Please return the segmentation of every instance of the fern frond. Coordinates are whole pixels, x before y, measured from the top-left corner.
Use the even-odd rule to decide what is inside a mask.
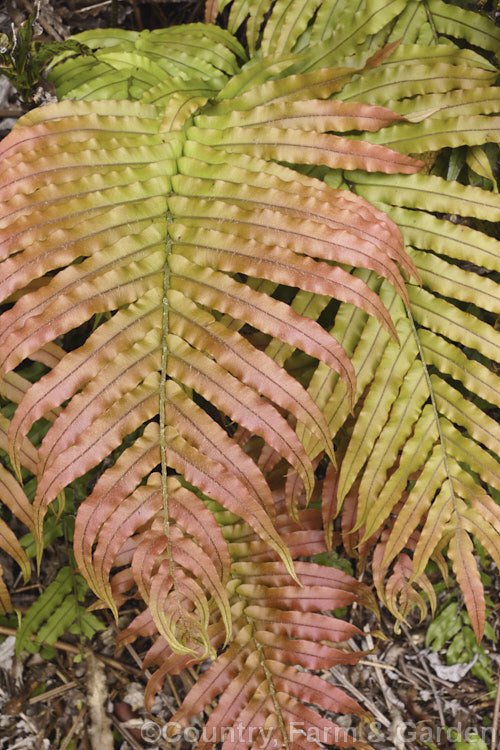
[[[454,212],[491,220],[499,208],[495,194],[428,176],[409,177],[413,192],[383,186],[384,178],[366,189],[356,174],[349,177],[362,195],[378,202],[400,225],[408,242],[420,248],[411,253],[421,276],[423,288],[409,285],[410,306],[406,312],[398,301],[387,309],[398,316],[397,330],[403,348],[395,348],[389,338],[382,350],[371,349],[369,364],[373,376],[345,451],[337,484],[335,510],[360,475],[357,487],[357,520],[354,529],[361,529],[361,538],[365,542],[387,525],[391,532],[382,541],[382,554],[375,559],[383,572],[399,558],[408,544],[413,552],[413,571],[408,556],[380,594],[394,612],[396,599],[410,596],[408,586],[420,579],[431,556],[449,542],[450,558],[463,591],[477,637],[481,637],[484,620],[484,601],[470,539],[471,525],[465,521],[477,498],[485,495],[480,478],[497,490],[500,473],[497,459],[499,446],[496,422],[487,413],[499,403],[498,376],[471,358],[498,361],[500,339],[487,313],[498,314],[498,282],[477,273],[476,267],[498,270],[498,241],[475,230],[434,217],[430,211],[449,211],[453,197]],[[486,520],[482,532],[493,555],[497,556],[500,538]],[[358,340],[359,355],[353,354],[353,362],[363,369],[369,365],[366,358],[361,365],[363,333]],[[396,521],[390,521],[391,511],[403,500]],[[472,271],[461,267],[464,260],[477,264]],[[412,542],[411,533],[418,528],[419,536]],[[406,207],[394,209],[390,203]],[[330,428],[340,424],[330,420]],[[359,382],[362,370],[356,368]]]
[[[361,655],[336,646],[359,632],[356,627],[320,612],[326,609],[345,605],[355,600],[367,607],[375,607],[370,591],[339,570],[303,562],[295,562],[296,570],[303,587],[290,586],[288,574],[283,566],[246,524],[223,524],[223,533],[228,542],[232,560],[230,577],[225,588],[230,598],[234,637],[226,650],[215,659],[190,692],[172,720],[182,726],[219,696],[218,704],[205,725],[202,742],[208,747],[221,740],[230,748],[235,731],[242,741],[256,739],[269,725],[280,742],[293,749],[305,730],[318,733],[328,742],[341,747],[368,747],[365,743],[357,742],[332,721],[324,719],[315,709],[305,707],[303,702],[338,713],[354,713],[363,717],[367,714],[355,701],[320,677],[298,669],[296,665],[312,671],[343,663],[355,664]],[[321,520],[317,511],[301,511],[301,527],[291,523],[283,512],[282,501],[278,501],[276,527],[296,558],[306,554],[313,533],[318,550],[325,541],[313,531]],[[174,659],[160,637],[146,658],[147,664],[160,663],[160,667],[148,685],[147,700],[149,705],[168,671],[178,671],[185,658],[181,655]],[[121,636],[125,643],[144,628],[144,616],[140,616]],[[214,625],[208,628],[214,649],[220,644],[221,630]],[[142,558],[138,557],[136,566],[139,570]]]
[[[0,614],[8,614],[12,612],[13,608],[8,588],[5,582],[3,574],[3,568],[0,564]]]
[[[343,101],[368,102],[375,105],[397,107],[412,109],[412,104],[404,101],[409,93],[417,97],[426,95],[451,94],[455,90],[462,92],[492,84],[496,77],[496,71],[483,59],[470,58],[468,51],[455,49],[444,45],[432,48],[432,56],[429,52],[429,48],[418,45],[402,45],[380,66],[367,71],[347,84],[339,95]],[[398,73],[395,77],[395,66]]]
[[[20,544],[15,534],[7,524],[7,523],[0,518],[0,548],[16,561],[21,569],[25,583],[29,580],[31,574],[30,565],[26,553]],[[9,496],[5,491],[7,482],[5,476],[7,473],[3,467],[0,467],[0,490],[2,493],[2,500],[10,500]]]
[[[325,129],[361,126],[368,117],[370,130],[394,119],[385,110],[324,103],[322,117],[314,114],[314,102],[293,103],[283,118],[283,99],[288,90],[293,101],[310,84],[323,97],[338,88],[343,73],[328,70],[281,80],[277,105],[273,81],[255,85],[239,97],[233,115],[224,113],[225,99],[211,101],[188,84],[182,92],[179,79],[151,102],[62,102],[31,113],[4,143],[4,253],[2,290],[5,297],[30,288],[1,319],[2,371],[7,374],[26,358],[96,315],[106,316],[80,348],[55,362],[44,377],[23,394],[10,429],[11,458],[18,469],[20,445],[36,420],[61,408],[40,447],[36,469],[38,485],[33,508],[35,536],[40,549],[46,507],[70,483],[113,455],[116,464],[102,475],[93,494],[79,509],[75,544],[78,563],[97,594],[115,609],[108,581],[114,546],[107,547],[111,514],[123,513],[123,527],[116,539],[124,540],[160,512],[165,517],[164,533],[169,540],[172,498],[165,475],[168,467],[241,518],[280,555],[291,575],[295,576],[288,549],[272,524],[274,509],[265,477],[227,432],[203,412],[197,402],[200,397],[256,436],[288,463],[297,480],[289,505],[292,512],[303,486],[308,499],[315,485],[311,458],[285,417],[300,421],[333,460],[330,434],[320,410],[299,383],[237,331],[243,322],[329,365],[354,392],[353,368],[342,347],[317,323],[271,295],[279,284],[359,306],[394,333],[392,319],[364,280],[332,263],[349,263],[378,270],[408,299],[396,262],[412,272],[394,225],[364,201],[332,189],[275,161],[415,172],[421,163],[386,149],[339,136],[321,134]],[[226,605],[213,574],[199,588],[197,561],[188,555],[179,566],[168,543],[161,581],[147,596],[161,632],[179,649],[206,649],[207,601],[216,594],[220,613],[229,627]],[[131,45],[161,64],[162,35],[85,36],[86,43],[117,55],[121,65]],[[159,490],[134,490],[160,463],[164,477]],[[225,34],[195,27],[194,62],[208,34],[222,44]],[[172,596],[185,614],[186,624],[167,617]],[[61,268],[47,284],[31,289],[34,279]],[[79,61],[73,58],[61,66],[73,67],[80,77]],[[289,116],[300,117],[301,129],[290,128]],[[256,280],[271,282],[271,287],[261,291]],[[201,619],[196,632],[191,605]],[[310,144],[310,132],[316,132],[314,148]],[[92,553],[93,540],[103,543]]]
[[[466,10],[460,7],[453,7],[439,0],[429,0],[429,11],[437,31],[442,34],[459,39],[464,39],[471,44],[482,49],[498,54],[500,50],[500,31],[484,16],[478,13]]]
[[[33,510],[31,504],[22,485],[5,465],[2,458],[0,465],[0,501],[17,520],[21,521],[33,534],[34,530]],[[0,517],[0,549],[11,557],[19,566],[23,575],[24,583],[28,581],[31,575],[31,566],[26,552],[13,529],[12,524]],[[1,395],[9,401],[14,397],[25,393],[29,384],[22,376],[16,373],[10,373],[1,390]],[[30,440],[26,436],[22,441],[20,451],[20,458],[22,465],[32,472],[36,465],[37,452]],[[11,422],[4,415],[0,413],[0,451],[7,457],[9,448],[8,434]],[[13,608],[9,593],[3,579],[3,571],[0,569],[0,608],[3,613],[11,612]]]
[[[74,574],[70,566],[64,566],[58,573],[55,579],[42,593],[30,607],[22,619],[16,638],[16,650],[18,654],[23,650],[33,653],[37,653],[43,645],[52,645],[57,640],[77,621],[77,631],[89,637],[105,627],[92,613],[86,611],[81,603],[88,589],[82,577]]]
[[[166,78],[171,79],[210,81],[210,87],[217,81],[219,87],[239,70],[239,60],[246,60],[246,52],[233,36],[215,25],[199,24],[188,24],[181,28],[173,27],[152,31],[134,32],[121,29],[106,30],[102,29],[85,31],[72,37],[92,50],[92,54],[75,59],[58,60],[49,77],[57,89],[59,97],[90,100],[111,99],[138,99],[152,88],[162,84]]]
[[[392,22],[405,7],[406,0],[363,0],[353,14],[350,6],[339,16],[340,29],[335,24],[329,27],[327,38],[317,44],[309,51],[305,52],[301,65],[304,72],[314,69],[335,65],[341,60],[360,51],[363,45],[371,35],[375,34]],[[374,53],[365,48],[364,55],[365,59],[370,57]],[[320,25],[322,19],[318,16],[317,21]]]
[[[498,562],[499,441],[494,419],[500,391],[494,364],[499,360],[498,241],[485,232],[486,223],[500,219],[498,194],[433,175],[414,174],[424,165],[408,154],[422,153],[428,170],[436,169],[432,152],[459,145],[477,173],[495,183],[482,145],[497,138],[495,63],[464,47],[464,40],[482,39],[477,48],[497,52],[499,32],[477,17],[434,0],[424,3],[387,0],[277,2],[234,0],[228,16],[232,33],[244,24],[252,60],[230,32],[209,24],[147,32],[92,31],[78,37],[92,53],[56,60],[51,75],[62,102],[28,113],[2,144],[0,298],[8,304],[0,319],[2,388],[17,406],[4,444],[20,479],[23,465],[38,478],[32,507],[14,484],[9,502],[30,525],[41,553],[46,508],[64,488],[88,472],[100,473],[94,488],[78,509],[74,544],[77,563],[93,591],[114,610],[132,595],[147,605],[121,639],[158,635],[146,662],[160,666],[148,688],[149,703],[166,675],[209,656],[213,661],[176,716],[183,723],[218,697],[207,727],[227,750],[241,742],[221,736],[221,726],[268,731],[270,739],[292,750],[307,747],[294,725],[341,746],[365,747],[305,704],[363,713],[357,705],[311,673],[326,664],[355,663],[360,655],[334,646],[357,631],[324,613],[354,601],[375,609],[373,594],[349,576],[298,559],[340,542],[364,564],[373,550],[372,574],[379,598],[399,620],[436,599],[425,568],[433,558],[446,578],[448,557],[462,588],[476,636],[481,638],[485,606],[472,541],[477,538]],[[317,489],[314,471],[324,455],[329,457],[321,512],[302,510]],[[43,363],[47,373],[32,385],[14,371],[27,358]],[[42,417],[51,425],[37,449],[26,436]],[[79,347],[66,353],[65,336],[79,328]],[[272,468],[279,477],[279,492],[273,495]],[[0,605],[10,606],[1,580]],[[332,530],[339,513],[341,534]]]
[[[498,405],[499,382],[488,363],[498,361],[499,338],[493,322],[498,314],[498,283],[492,272],[498,271],[498,241],[477,229],[441,218],[444,213],[495,222],[499,211],[498,195],[433,176],[369,176],[365,170],[344,174],[329,172],[324,179],[331,185],[347,185],[388,214],[401,227],[424,288],[410,284],[407,309],[386,284],[370,276],[364,278],[380,296],[396,324],[399,346],[360,311],[341,305],[331,332],[351,357],[357,375],[355,421],[345,434],[343,428],[350,414],[337,375],[321,363],[312,376],[308,390],[325,415],[341,456],[340,470],[329,469],[323,495],[323,513],[327,534],[348,493],[350,500],[344,514],[355,513],[344,529],[358,534],[364,558],[370,546],[377,544],[373,566],[380,597],[394,613],[404,618],[415,604],[424,614],[425,604],[413,587],[418,584],[430,595],[431,587],[424,573],[427,562],[449,545],[449,555],[462,586],[477,637],[481,636],[485,605],[469,538],[477,529],[496,560],[500,543],[493,520],[480,522],[473,508],[485,496],[484,483],[498,489],[498,434],[491,410]],[[372,41],[381,44],[406,31],[411,45],[401,45],[377,67],[358,70],[336,96],[345,102],[364,101],[390,107],[404,118],[373,134],[364,132],[355,137],[414,154],[462,145],[475,147],[495,138],[496,89],[486,87],[497,76],[493,65],[476,53],[441,43],[435,31],[468,40],[476,14],[459,13],[454,24],[448,7],[438,1],[427,8],[426,47],[410,22],[424,7],[410,2],[388,36],[374,27]],[[368,48],[352,15],[346,19],[340,6],[337,18],[354,31],[350,53]],[[317,438],[300,424],[297,431],[310,457],[322,455]],[[324,57],[314,49],[316,64],[335,64],[335,51],[329,57],[327,31],[323,35]],[[485,49],[497,50],[497,33],[485,19],[478,26],[489,36]],[[292,354],[277,341],[267,351],[281,362]],[[315,18],[318,23],[330,10],[326,2]],[[491,168],[477,170],[494,181]],[[393,570],[384,588],[384,577],[392,564]],[[381,17],[389,11],[377,5]],[[286,485],[293,494],[293,477]],[[362,4],[366,21],[367,2]]]

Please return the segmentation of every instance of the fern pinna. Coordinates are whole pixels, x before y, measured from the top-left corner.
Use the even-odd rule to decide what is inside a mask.
[[[451,38],[470,41],[471,15],[440,2],[362,0],[358,4],[315,2],[232,3],[227,31],[209,23],[151,32],[92,31],[76,37],[89,50],[82,56],[61,55],[50,74],[61,101],[26,114],[2,145],[2,253],[0,337],[4,397],[19,406],[0,424],[2,444],[20,481],[30,473],[38,479],[33,505],[11,473],[2,468],[2,500],[33,532],[41,555],[46,508],[76,479],[98,470],[99,479],[77,511],[74,550],[79,569],[93,590],[114,612],[130,595],[143,599],[146,608],[122,635],[123,640],[159,634],[146,660],[160,667],[148,690],[150,701],[165,675],[208,657],[214,660],[176,717],[184,722],[219,696],[210,720],[215,742],[232,726],[268,729],[277,745],[305,748],[312,729],[332,745],[364,747],[306,704],[338,712],[363,710],[312,672],[325,665],[354,662],[360,655],[328,645],[348,639],[356,629],[322,613],[353,601],[375,608],[369,589],[348,576],[298,559],[341,542],[333,526],[339,513],[343,546],[364,563],[373,549],[373,576],[380,599],[401,619],[416,605],[424,613],[423,588],[433,605],[434,593],[424,569],[431,558],[447,576],[447,554],[461,587],[478,638],[484,623],[484,601],[472,540],[479,540],[499,564],[498,436],[492,415],[500,397],[496,372],[499,243],[485,231],[500,207],[486,142],[496,141],[496,67],[486,57],[458,46]],[[472,15],[481,47],[495,54],[500,34],[487,20]],[[30,573],[22,548],[4,523],[0,544]],[[44,375],[33,384],[15,370],[28,359],[42,364]],[[460,149],[446,175],[436,154],[444,146]],[[43,419],[51,425],[41,443],[28,437]],[[314,471],[322,457],[330,463],[320,487]],[[303,510],[312,496],[322,498],[322,512]],[[248,747],[261,741],[249,732],[238,742]],[[452,182],[461,172],[481,187]],[[246,48],[233,36],[244,22]],[[64,341],[78,328],[77,349]],[[0,593],[5,610],[11,605],[5,586]],[[465,226],[450,220],[451,215],[469,217]]]

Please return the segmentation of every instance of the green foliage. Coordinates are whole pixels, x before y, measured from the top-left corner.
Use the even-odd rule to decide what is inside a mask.
[[[433,651],[437,652],[446,647],[446,661],[448,665],[463,663],[470,663],[476,656],[476,660],[470,670],[473,675],[485,683],[492,695],[494,695],[497,687],[494,668],[491,660],[483,644],[478,644],[471,626],[470,619],[465,611],[458,608],[457,601],[449,601],[433,619],[427,629],[425,647],[431,646]],[[485,625],[485,636],[494,644],[498,641],[488,620]],[[487,619],[491,611],[491,601],[487,610]]]
[[[80,575],[76,574],[71,566],[65,566],[59,570],[53,582],[44,590],[22,618],[16,637],[16,650],[18,654],[23,650],[33,653],[41,652],[45,658],[53,658],[54,652],[50,647],[67,631],[78,634],[82,638],[92,639],[96,632],[103,630],[104,626],[96,616],[86,611],[83,602],[88,591],[88,587],[84,579]]]
[[[476,734],[472,732],[468,734],[467,739],[463,739],[461,735],[453,729],[446,728],[448,736],[454,744],[456,750],[488,750],[488,747],[484,741]],[[440,750],[435,744],[424,741],[424,744],[431,750]]]
[[[466,740],[462,739],[459,733],[453,732],[452,737],[452,741],[454,742],[456,750],[489,750],[486,744],[477,734],[471,733],[469,734]]]
[[[37,100],[37,90],[40,85],[44,87],[46,69],[51,60],[63,52],[71,52],[83,55],[91,53],[84,45],[71,39],[61,42],[39,42],[34,38],[42,32],[38,20],[40,9],[40,0],[34,3],[35,9],[17,30],[12,23],[10,34],[0,34],[0,71],[10,82],[19,93],[26,104],[33,105]]]
[[[354,572],[352,564],[348,559],[340,557],[336,550],[332,550],[330,551],[317,554],[313,556],[313,562],[322,565],[333,567],[346,572],[352,575]]]

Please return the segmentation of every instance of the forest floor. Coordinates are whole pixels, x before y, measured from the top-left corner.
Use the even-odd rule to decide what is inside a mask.
[[[177,742],[165,742],[165,727],[205,665],[199,665],[167,680],[155,702],[152,718],[144,708],[144,691],[150,673],[141,671],[141,663],[150,643],[144,639],[116,652],[115,647],[116,625],[107,609],[96,613],[106,627],[88,644],[79,643],[79,636],[68,634],[58,641],[48,658],[24,651],[15,659],[15,620],[0,630],[0,690],[0,750],[138,750],[144,748],[178,750],[194,750],[206,716],[200,714]],[[327,669],[319,675],[345,691],[374,716],[371,725],[353,716],[326,715],[376,750],[456,750],[497,750],[499,737],[495,740],[493,726],[499,724],[499,701],[495,701],[495,689],[500,671],[500,656],[491,637],[484,638],[481,655],[464,647],[472,633],[460,616],[450,619],[443,615],[432,623],[437,651],[425,645],[431,618],[395,633],[393,618],[383,610],[381,622],[354,607],[344,615],[365,633],[344,647],[366,652],[356,666]],[[13,605],[23,614],[66,561],[65,551],[54,544],[46,550],[42,574],[26,587],[13,582]],[[489,613],[490,634],[500,638],[500,604]],[[460,603],[459,592],[443,590],[438,596],[442,607]],[[500,580],[497,575],[486,590],[490,601],[500,602]],[[132,606],[121,613],[119,627],[124,628],[137,613]],[[450,655],[462,663],[448,664]],[[478,677],[478,667],[486,677],[486,682]],[[452,646],[449,636],[458,627]],[[2,557],[2,565],[8,566],[8,560]],[[460,737],[470,744],[458,744]]]
[[[500,747],[499,704],[494,697],[500,671],[500,655],[495,652],[495,639],[500,637],[500,580],[496,575],[486,588],[489,599],[489,630],[481,653],[469,640],[470,629],[461,614],[450,620],[443,616],[433,623],[435,652],[425,642],[431,618],[394,633],[394,621],[384,612],[381,622],[361,620],[361,612],[353,608],[346,616],[366,633],[350,646],[367,652],[356,667],[328,669],[321,676],[342,688],[373,715],[372,725],[351,717],[329,717],[378,750],[437,748],[441,750],[495,750]],[[89,647],[79,643],[77,636],[68,635],[57,643],[49,659],[25,652],[15,659],[15,618],[0,626],[0,750],[94,750],[156,748],[191,750],[202,727],[203,715],[177,742],[162,741],[163,729],[195,680],[199,666],[167,681],[154,706],[155,724],[144,708],[144,691],[149,673],[141,670],[141,660],[149,645],[144,640],[115,653],[116,626],[108,611],[96,612],[106,626]],[[98,0],[41,0],[42,39],[62,40],[71,34],[91,28],[114,25],[139,30],[203,20],[203,0],[186,0],[153,2]],[[16,582],[7,557],[1,560],[8,581],[10,571],[14,606],[23,614],[50,582],[59,568],[67,562],[66,549],[55,544],[46,551],[42,572],[25,587]],[[13,90],[0,77],[0,137],[6,134],[25,109]],[[0,9],[0,32],[8,33],[12,23],[17,28],[32,10],[32,0],[7,0],[6,9]],[[440,609],[462,605],[457,590],[439,592]],[[135,612],[122,612],[120,624],[124,628]]]

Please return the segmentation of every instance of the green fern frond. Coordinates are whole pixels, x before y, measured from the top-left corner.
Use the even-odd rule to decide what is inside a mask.
[[[105,627],[91,612],[87,612],[82,604],[88,589],[87,584],[81,576],[75,574],[73,569],[69,565],[61,568],[53,582],[44,590],[22,618],[21,623],[16,635],[16,651],[18,655],[23,649],[31,653],[38,653],[42,647],[54,644],[62,635],[73,627],[72,632],[77,632],[89,638]]]
[[[202,24],[190,24],[181,28],[173,27],[151,31],[136,32],[119,29],[107,30],[101,29],[82,32],[72,39],[94,51],[92,56],[65,59],[59,59],[49,75],[49,79],[56,87],[60,99],[68,97],[87,100],[115,99],[137,100],[159,85],[180,80],[188,85],[191,81],[199,86],[221,88],[229,77],[239,71],[239,61],[247,60],[246,52],[233,36],[217,26]]]
[[[500,339],[493,323],[499,311],[499,286],[493,272],[498,271],[500,243],[483,232],[434,216],[433,211],[492,221],[499,214],[496,194],[421,174],[406,180],[374,178],[358,172],[346,176],[354,190],[388,213],[401,228],[422,281],[422,287],[409,285],[410,304],[406,312],[398,301],[388,308],[398,319],[397,328],[402,347],[396,351],[388,339],[384,349],[371,353],[371,382],[343,458],[338,483],[336,509],[358,478],[356,530],[362,527],[362,541],[368,540],[386,524],[392,529],[382,545],[380,564],[385,571],[408,544],[413,544],[413,573],[410,566],[410,583],[419,579],[433,553],[449,542],[449,555],[464,594],[476,635],[480,638],[484,624],[484,601],[469,534],[475,532],[466,520],[478,498],[485,495],[484,482],[497,489],[500,475],[497,423],[488,415],[498,403],[499,378],[489,370],[489,362],[498,362]],[[472,106],[470,116],[443,121],[440,108],[433,112],[431,102],[437,103],[436,95],[416,99],[427,109],[426,133],[447,131],[446,139],[449,146],[484,142],[489,136],[488,128],[481,130],[483,121],[494,128],[494,118],[480,114],[492,111],[488,101],[465,93]],[[418,126],[403,123],[386,129],[386,143],[414,153],[425,149],[437,150],[443,143],[439,136],[424,135],[419,142]],[[482,524],[488,551],[497,558],[500,539],[487,519]],[[393,612],[397,612],[396,600],[401,590],[396,586],[391,597],[379,587],[379,592]],[[403,500],[396,522],[390,522],[391,511]],[[417,527],[421,532],[415,547],[410,535]],[[389,131],[401,133],[397,146]],[[417,136],[405,144],[405,132]],[[409,102],[403,109],[406,116],[411,112]],[[447,101],[459,101],[452,92]],[[407,484],[417,475],[414,486]]]

